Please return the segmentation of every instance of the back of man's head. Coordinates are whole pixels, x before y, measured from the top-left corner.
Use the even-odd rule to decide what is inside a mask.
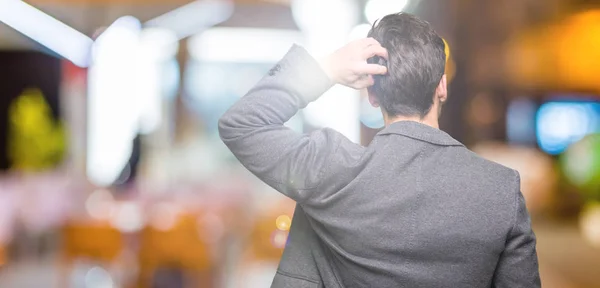
[[[378,41],[382,46],[388,50],[389,56],[387,62],[379,57],[370,58],[369,63],[378,63],[387,66],[389,74],[382,76],[375,76],[375,84],[369,88],[369,93],[374,94],[380,105],[389,116],[415,116],[424,117],[432,107],[435,90],[438,86],[445,70],[445,45],[442,39],[431,27],[428,23],[412,15],[404,13],[386,15],[374,24],[368,35]]]

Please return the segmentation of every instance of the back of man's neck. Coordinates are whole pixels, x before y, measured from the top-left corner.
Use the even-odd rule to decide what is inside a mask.
[[[411,121],[421,123],[430,126],[434,128],[439,129],[439,124],[437,118],[438,117],[431,117],[434,116],[429,114],[422,118],[417,116],[418,117],[402,116],[395,116],[391,118],[389,118],[385,117],[385,125],[386,127],[392,124],[392,123],[404,121]]]

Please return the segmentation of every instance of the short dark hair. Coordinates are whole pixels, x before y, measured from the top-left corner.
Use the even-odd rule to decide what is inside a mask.
[[[381,106],[389,116],[418,116],[422,118],[428,113],[433,104],[434,93],[444,73],[446,60],[445,49],[445,44],[441,37],[433,30],[429,23],[409,14],[403,13],[387,15],[374,24],[368,35],[378,41],[382,46],[388,50],[389,57],[387,61],[379,57],[373,57],[367,62],[382,64],[388,68],[388,74],[374,77],[374,84],[368,90],[375,95]]]

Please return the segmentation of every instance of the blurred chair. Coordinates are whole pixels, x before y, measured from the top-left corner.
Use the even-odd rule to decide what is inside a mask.
[[[185,286],[200,287],[215,287],[213,273],[214,266],[211,257],[209,244],[200,236],[205,227],[198,220],[198,216],[190,213],[181,213],[177,217],[172,226],[165,229],[158,229],[151,225],[146,226],[142,231],[140,241],[138,287],[154,287],[150,285],[161,285],[152,282],[156,273],[166,269],[171,271],[179,269],[187,275],[192,275],[192,282]]]
[[[4,243],[0,242],[0,269],[6,264],[7,258],[6,251],[6,247]]]
[[[63,245],[62,250],[60,272],[61,270],[60,281],[61,287],[69,287],[68,280],[74,264],[76,260],[89,260],[110,266],[116,263],[124,248],[124,240],[120,231],[112,226],[107,222],[100,222],[90,221],[88,222],[70,222],[65,225],[62,230]]]

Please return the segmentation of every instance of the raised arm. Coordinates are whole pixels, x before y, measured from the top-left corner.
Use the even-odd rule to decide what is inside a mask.
[[[282,193],[301,203],[307,200],[321,181],[321,175],[327,167],[328,160],[335,152],[342,141],[349,141],[340,134],[330,129],[322,129],[309,134],[299,134],[283,125],[294,115],[325,92],[333,85],[337,83],[356,88],[363,88],[373,84],[371,75],[387,73],[385,67],[367,63],[366,59],[376,55],[387,57],[385,50],[374,39],[365,39],[351,43],[337,51],[321,62],[316,61],[302,47],[294,46],[278,64],[253,88],[224,114],[219,121],[219,132],[222,140],[244,166],[263,181]]]

